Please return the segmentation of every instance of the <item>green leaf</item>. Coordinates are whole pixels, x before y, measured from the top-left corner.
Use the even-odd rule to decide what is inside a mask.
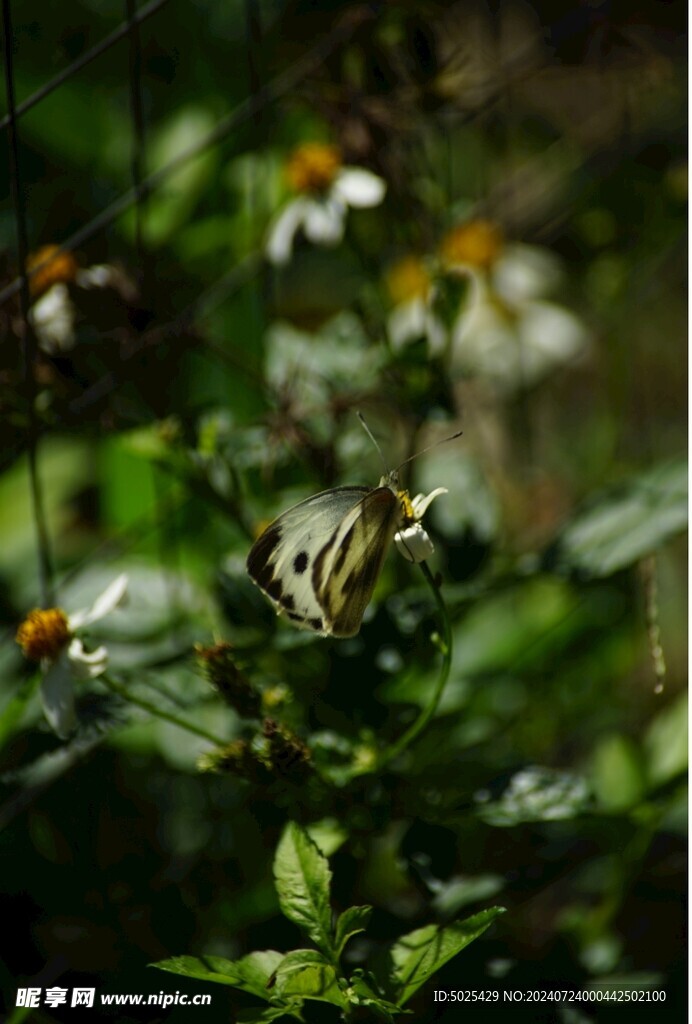
[[[283,999],[295,997],[325,1001],[343,1008],[348,1004],[338,984],[336,972],[333,966],[318,952],[311,950],[295,950],[285,955],[276,970],[274,989],[277,995]]]
[[[334,818],[325,818],[307,826],[306,830],[311,839],[315,842],[319,849],[328,858],[339,849],[348,838],[348,831]]]
[[[416,930],[401,938],[392,948],[391,955],[394,966],[394,979],[397,993],[396,1004],[402,1007],[414,993],[440,968],[485,931],[496,917],[505,911],[503,907],[493,907],[471,917],[443,928],[431,925]]]
[[[505,881],[502,876],[493,874],[482,874],[475,876],[454,876],[445,882],[438,882],[432,904],[437,915],[442,916],[448,919],[470,904],[483,902],[497,895],[504,887]]]
[[[594,577],[604,577],[629,566],[656,550],[670,537],[684,529],[687,523],[687,463],[683,460],[662,464],[596,499],[591,507],[579,514],[564,530],[550,559],[559,569]]]
[[[7,740],[19,729],[26,707],[36,691],[42,675],[37,671],[34,675],[20,684],[16,693],[9,699],[0,712],[0,750],[4,746]]]
[[[649,728],[644,741],[648,762],[648,778],[653,785],[661,785],[671,780],[686,770],[688,761],[688,725],[687,696],[684,692],[673,702],[662,710],[654,719]]]
[[[290,822],[285,828],[277,849],[274,864],[274,874],[280,907],[285,916],[304,930],[320,949],[330,957],[334,955],[331,923],[330,892],[331,874],[327,860],[305,831],[294,822]]]
[[[348,907],[339,917],[336,922],[335,937],[336,955],[340,956],[347,941],[355,935],[366,930],[373,909],[370,905]]]
[[[385,999],[377,992],[371,974],[366,981],[363,970],[359,968],[350,979],[347,993],[349,1001],[353,1006],[366,1007],[373,1013],[375,1017],[393,1023],[401,1013],[407,1013],[411,1011],[403,1011],[395,1004]]]
[[[616,734],[602,737],[593,754],[591,784],[599,806],[612,813],[620,812],[636,805],[643,798],[646,788],[644,774],[643,758],[641,752],[629,737]]]
[[[255,951],[237,961],[232,961],[216,956],[204,957],[182,956],[172,958],[150,965],[159,969],[188,977],[232,986],[255,995],[267,1001],[272,997],[272,991],[268,986],[270,979],[283,959],[283,954],[274,950]]]

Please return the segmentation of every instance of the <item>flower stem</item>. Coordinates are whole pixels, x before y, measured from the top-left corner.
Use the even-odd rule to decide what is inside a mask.
[[[112,691],[128,702],[137,706],[156,717],[207,740],[218,747],[224,746],[227,741],[208,732],[204,729],[167,711],[163,710],[157,705],[133,694],[125,686],[102,674],[98,679]]]
[[[442,653],[442,661],[436,685],[429,703],[421,712],[417,718],[401,737],[384,750],[378,761],[378,767],[382,767],[391,761],[409,747],[428,725],[436,712],[450,673],[453,650],[453,641],[448,611],[440,590],[434,580],[427,563],[423,561],[419,565],[433,593],[442,624],[442,636],[433,633],[433,641]]]

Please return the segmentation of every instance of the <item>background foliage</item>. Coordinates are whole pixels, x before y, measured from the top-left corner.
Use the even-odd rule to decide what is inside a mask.
[[[29,249],[64,242],[101,217],[74,247],[81,267],[112,267],[107,289],[69,287],[76,318],[70,345],[36,352],[36,422],[28,418],[18,296],[9,296],[0,313],[1,763],[5,915],[2,992],[10,1007],[18,984],[96,986],[98,992],[213,991],[212,1020],[258,1005],[253,997],[148,970],[147,964],[183,953],[238,958],[255,949],[294,949],[297,928],[279,914],[271,863],[287,820],[313,826],[332,862],[332,906],[374,905],[368,931],[346,947],[352,968],[368,966],[400,934],[502,905],[509,911],[411,998],[412,1020],[457,1020],[460,1009],[432,1003],[432,989],[634,987],[665,988],[669,1012],[682,997],[686,806],[685,202],[684,24],[676,4],[405,4],[167,3],[139,25],[140,50],[126,36],[26,112],[17,123]],[[419,572],[392,553],[358,638],[326,641],[281,625],[243,570],[256,529],[293,502],[335,483],[377,483],[380,462],[354,416],[362,409],[390,464],[462,426],[463,437],[411,463],[410,492],[448,487],[427,517],[456,645],[451,677],[435,721],[407,753],[378,772],[375,759],[425,705],[439,669],[434,604]],[[35,447],[58,603],[70,611],[84,606],[122,570],[130,576],[130,600],[90,634],[110,648],[110,677],[133,701],[97,680],[79,690],[80,729],[67,743],[52,735],[43,718],[35,673],[13,641],[18,623],[43,600],[28,474]],[[343,243],[326,249],[296,236],[292,260],[277,269],[263,255],[269,225],[290,198],[282,167],[294,146],[314,140],[338,144],[346,164],[369,168],[388,184],[380,206],[349,211]],[[123,5],[82,0],[65,7],[14,3],[14,85],[19,103],[122,23]],[[221,699],[198,665],[193,645],[230,641],[239,680],[261,694],[251,709]],[[391,315],[405,300],[393,272],[414,256],[428,277],[426,322],[400,341]],[[498,249],[469,276],[444,257],[450,231],[479,222],[493,227]],[[496,276],[518,242],[519,268],[545,291],[511,302]],[[14,206],[8,198],[0,209],[3,285],[18,273]],[[485,280],[504,330],[468,320],[475,300],[469,280]],[[563,1021],[615,1018],[618,1008],[586,1006],[555,1011]],[[156,178],[116,217],[110,204],[152,173]],[[8,130],[3,131],[0,170],[10,196]],[[118,1011],[111,1019],[155,1021],[152,1011]],[[545,335],[535,325],[546,303],[555,319]],[[205,732],[236,746],[219,758]],[[579,345],[559,347],[566,329],[578,331]],[[190,1020],[190,1011],[172,1010],[165,1020]],[[327,1004],[313,1020],[339,1019]]]

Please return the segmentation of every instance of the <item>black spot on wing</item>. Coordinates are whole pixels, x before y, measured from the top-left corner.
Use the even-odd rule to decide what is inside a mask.
[[[314,630],[320,632],[323,628],[323,622],[321,618],[312,618],[307,620],[310,627]]]
[[[295,606],[294,598],[289,594],[284,594],[281,600],[282,607],[288,611],[294,610]]]
[[[287,610],[287,616],[291,621],[296,622],[301,622],[301,623],[305,621],[305,616],[294,612],[290,610]]]
[[[308,553],[305,551],[300,551],[295,557],[293,561],[293,567],[295,574],[302,575],[308,567],[309,559]]]

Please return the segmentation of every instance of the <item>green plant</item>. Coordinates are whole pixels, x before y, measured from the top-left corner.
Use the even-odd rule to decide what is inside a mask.
[[[505,908],[497,906],[443,927],[431,924],[401,936],[388,951],[381,971],[357,968],[348,976],[341,957],[350,938],[366,930],[373,907],[352,905],[334,919],[330,903],[331,873],[327,859],[302,827],[291,821],[285,828],[274,858],[274,875],[281,912],[307,935],[318,949],[299,948],[284,954],[274,950],[256,951],[234,962],[221,957],[179,956],[153,964],[156,968],[180,975],[234,987],[263,999],[268,1005],[242,1017],[245,1023],[271,1021],[286,1016],[302,1021],[304,1005],[307,1001],[329,1002],[340,1009],[344,1021],[360,1020],[364,1011],[370,1019],[392,1021],[406,1011],[407,1000],[445,964],[479,936]]]

